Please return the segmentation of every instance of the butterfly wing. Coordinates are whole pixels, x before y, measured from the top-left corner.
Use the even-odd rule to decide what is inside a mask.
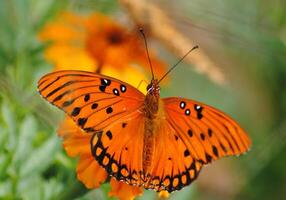
[[[144,94],[132,86],[110,77],[93,73],[73,70],[68,70],[64,71],[60,71],[48,74],[40,79],[38,83],[38,89],[41,95],[49,102],[66,112],[77,124],[80,127],[86,132],[95,132],[102,129],[110,124],[121,120],[122,117],[136,111],[143,106]]]
[[[237,155],[244,153],[250,148],[250,139],[238,124],[233,120],[222,112],[210,106],[191,100],[180,98],[165,98],[162,103],[164,108],[164,121],[161,125],[156,137],[155,152],[152,165],[151,177],[147,187],[157,190],[166,190],[170,192],[181,189],[183,187],[190,184],[198,175],[203,165],[207,164],[224,156]]]
[[[179,135],[176,129],[166,120],[163,120],[165,121],[161,123],[160,128],[156,134],[155,143],[155,150],[150,171],[150,176],[149,181],[145,184],[145,188],[152,189],[158,191],[167,190],[165,191],[171,192],[182,189],[183,187],[188,185],[196,179],[202,167],[203,163],[194,157],[192,152],[187,145],[187,141]]]
[[[251,143],[249,138],[245,132],[235,121],[225,114],[217,109],[196,101],[180,98],[164,98],[164,104],[168,122],[176,129],[180,137],[184,138],[185,140],[189,142],[189,147],[193,146],[197,149],[193,149],[197,159],[199,159],[206,163],[224,156],[244,154],[249,148]]]
[[[114,123],[105,128],[98,134],[94,135],[91,141],[91,145],[92,153],[94,157],[102,167],[106,169],[107,172],[118,180],[124,181],[131,185],[135,185],[139,186],[143,185],[144,179],[140,177],[143,175],[142,156],[143,147],[144,125],[144,118],[141,113],[133,113],[128,116],[123,117],[121,123]]]
[[[143,185],[138,176],[142,171],[142,156],[144,125],[144,115],[142,111],[144,100],[144,94],[135,88],[125,83],[110,77],[87,72],[77,71],[60,71],[46,75],[39,81],[38,86],[39,91],[42,96],[51,103],[63,110],[86,132],[92,133],[91,144],[91,152],[94,157],[102,167],[106,170],[108,174],[113,176],[119,180],[124,180],[130,184]]]

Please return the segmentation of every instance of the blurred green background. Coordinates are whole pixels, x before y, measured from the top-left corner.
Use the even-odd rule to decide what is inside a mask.
[[[204,76],[194,72],[189,64],[182,64],[172,73],[169,85],[162,88],[162,96],[182,96],[198,100],[214,106],[233,116],[248,132],[253,141],[251,152],[239,158],[226,158],[216,162],[205,168],[195,183],[179,192],[172,193],[169,199],[286,199],[286,193],[286,137],[286,0],[274,0],[270,2],[265,0],[248,1],[210,0],[180,1],[175,2],[164,1],[164,9],[169,10],[168,14],[176,26],[198,44],[202,44],[207,53],[220,67],[229,82],[221,86],[217,85]],[[107,0],[38,1],[34,0],[1,0],[0,5],[0,199],[108,199],[109,184],[105,184],[99,189],[90,191],[77,181],[75,173],[76,159],[68,158],[61,146],[61,140],[55,135],[60,111],[50,106],[37,94],[36,83],[41,76],[54,68],[43,58],[43,51],[47,44],[42,43],[37,39],[37,35],[43,26],[63,10],[69,10],[84,13],[99,11],[111,16],[126,12],[117,1]],[[166,50],[159,55],[170,65],[178,59]],[[140,199],[157,199],[156,192],[146,191]],[[189,19],[189,23],[182,22],[181,17]]]

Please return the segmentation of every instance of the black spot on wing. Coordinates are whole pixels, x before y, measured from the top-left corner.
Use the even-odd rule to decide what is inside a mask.
[[[186,104],[186,102],[185,101],[181,101],[180,104],[180,108],[183,109],[185,108]]]
[[[176,142],[178,140],[178,136],[177,135],[174,135],[175,137]]]
[[[212,137],[212,130],[210,129],[208,129],[208,136],[211,137]]]
[[[120,90],[122,93],[126,92],[126,86],[122,84],[120,86]]]
[[[105,92],[106,86],[105,85],[101,85],[100,84],[99,89],[101,92]]]
[[[112,138],[112,132],[108,130],[106,133],[106,134],[110,141]]]
[[[184,156],[186,157],[190,155],[190,153],[188,149],[187,148],[184,152]]]
[[[101,85],[105,86],[109,86],[111,83],[111,81],[109,79],[101,78]]]
[[[92,109],[96,109],[98,106],[98,104],[97,103],[93,103],[91,106]]]
[[[210,163],[212,161],[212,157],[208,154],[206,152],[206,159],[207,163]]]
[[[85,123],[87,122],[87,118],[79,118],[77,122],[80,127],[84,127]]]
[[[193,135],[193,133],[191,129],[188,130],[188,134],[191,138]]]
[[[89,101],[90,97],[89,93],[88,95],[87,93],[84,98],[84,101],[87,102]]]
[[[113,111],[112,107],[108,107],[106,110],[106,113],[109,114],[113,112]]]
[[[197,117],[198,119],[202,119],[203,117],[202,113],[203,109],[203,107],[199,105],[195,104],[194,106],[194,110],[195,109],[197,113]]]
[[[205,141],[203,140],[205,140],[205,136],[204,133],[201,133],[200,136],[201,140]]]
[[[81,108],[79,107],[75,107],[72,112],[71,114],[74,118],[75,117],[80,113]]]
[[[185,111],[185,115],[189,116],[191,113],[190,109],[186,109]]]
[[[217,148],[214,146],[212,146],[212,149],[215,156],[218,157],[219,156]]]
[[[114,88],[113,90],[113,94],[117,96],[121,95],[120,94],[118,90],[119,89]]]
[[[63,102],[62,107],[67,107],[73,104],[74,100],[70,100]]]

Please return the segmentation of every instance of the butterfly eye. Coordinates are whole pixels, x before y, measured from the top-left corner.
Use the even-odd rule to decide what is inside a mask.
[[[152,84],[149,84],[147,87],[147,92],[150,92],[152,88]]]

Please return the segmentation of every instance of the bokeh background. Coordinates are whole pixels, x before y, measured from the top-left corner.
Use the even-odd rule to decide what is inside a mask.
[[[62,1],[52,0],[46,1],[24,0],[2,0],[0,4],[0,199],[109,199],[108,192],[111,186],[107,183],[94,190],[88,190],[77,180],[75,171],[77,160],[67,156],[56,133],[59,122],[64,117],[61,111],[49,105],[38,95],[36,86],[38,80],[42,75],[55,69],[54,64],[45,58],[45,52],[51,43],[39,39],[39,35],[46,25],[54,20],[64,11],[85,15],[96,12],[110,17],[130,31],[135,30],[140,26],[145,28],[150,47],[158,57],[170,66],[176,62],[193,45],[198,44],[201,48],[183,62],[168,78],[162,86],[162,96],[182,96],[198,100],[214,106],[229,114],[241,124],[252,138],[253,144],[250,152],[238,158],[234,157],[221,159],[204,168],[197,181],[179,192],[172,193],[169,199],[218,199],[286,199],[286,193],[286,70],[286,2],[282,0],[274,0],[270,2],[265,0],[247,1],[212,0],[146,1],[80,0]],[[146,191],[139,199],[160,199],[155,192]],[[144,76],[149,80],[150,73],[143,71]],[[131,71],[125,76],[134,76]]]

